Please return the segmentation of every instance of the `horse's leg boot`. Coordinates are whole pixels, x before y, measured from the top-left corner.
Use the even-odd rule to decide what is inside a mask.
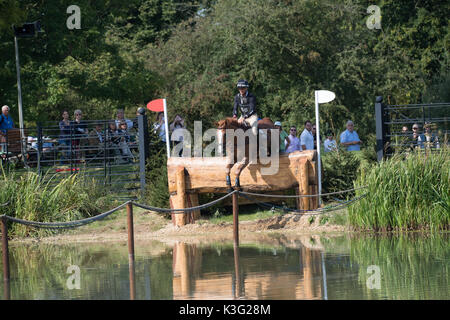
[[[229,192],[233,191],[231,184],[231,182],[230,175],[227,175],[226,178],[227,191]]]
[[[240,190],[240,188],[241,190],[240,181],[239,177],[236,177],[235,182],[235,190]]]

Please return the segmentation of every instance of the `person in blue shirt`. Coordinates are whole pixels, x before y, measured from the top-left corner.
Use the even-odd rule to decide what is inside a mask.
[[[0,129],[3,134],[6,134],[6,130],[8,130],[15,127],[12,119],[9,115],[10,108],[6,105],[5,104],[2,108],[2,113],[0,116]]]
[[[340,144],[346,147],[348,152],[349,151],[358,151],[360,150],[360,146],[362,142],[359,138],[359,137],[356,131],[354,131],[354,126],[353,121],[349,120],[346,125],[347,130],[341,133],[340,138]]]
[[[6,138],[7,130],[14,128],[14,124],[12,119],[9,115],[9,110],[10,110],[9,106],[5,105],[2,108],[2,112],[0,115],[0,137],[1,149],[5,149],[3,148],[6,143]]]

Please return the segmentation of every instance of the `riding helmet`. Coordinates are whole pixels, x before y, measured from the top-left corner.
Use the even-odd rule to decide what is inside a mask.
[[[248,88],[249,86],[249,84],[247,80],[240,79],[237,84],[237,88]]]

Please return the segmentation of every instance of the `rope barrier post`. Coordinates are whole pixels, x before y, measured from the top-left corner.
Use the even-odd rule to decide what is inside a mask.
[[[234,255],[235,273],[235,283],[234,298],[237,299],[243,296],[243,291],[242,280],[240,276],[240,260],[239,245],[235,242],[233,247],[234,251]]]
[[[233,218],[233,227],[234,243],[235,245],[239,245],[239,221],[238,214],[239,216],[238,196],[238,192],[234,192],[232,195]]]
[[[133,214],[133,205],[130,200],[127,204],[127,216],[128,242],[129,264],[129,270],[130,292],[130,300],[135,300],[135,278],[134,255],[134,237]]]
[[[10,297],[10,282],[9,259],[8,237],[7,222],[7,218],[3,216],[1,219],[2,244],[2,254],[3,270],[4,292],[4,299],[9,301]]]

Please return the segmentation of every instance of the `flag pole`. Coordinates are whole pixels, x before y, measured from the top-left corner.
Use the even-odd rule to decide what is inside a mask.
[[[316,134],[317,148],[317,152],[318,160],[317,158],[318,187],[319,201],[319,205],[323,204],[320,195],[322,192],[321,171],[321,158],[320,147],[321,147],[320,142],[320,138],[319,117],[319,108],[318,95],[318,91],[315,91],[315,106],[316,126]]]
[[[163,101],[164,111],[165,130],[166,139],[167,153],[167,158],[170,158],[170,147],[169,134],[169,130],[167,112],[167,107],[166,100],[164,97]]]

